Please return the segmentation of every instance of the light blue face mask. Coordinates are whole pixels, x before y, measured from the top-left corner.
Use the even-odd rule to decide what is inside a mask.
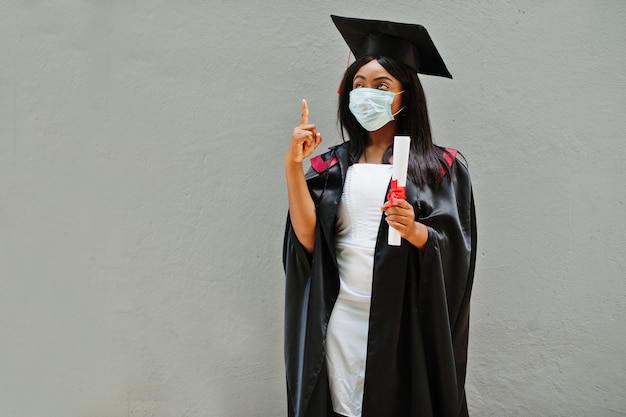
[[[401,94],[404,90],[400,92],[396,93],[369,88],[356,88],[350,92],[349,101],[349,108],[351,112],[362,126],[369,131],[374,131],[379,129],[390,121],[394,120],[395,115],[404,109],[404,107],[394,114],[391,113],[391,105],[396,95]]]

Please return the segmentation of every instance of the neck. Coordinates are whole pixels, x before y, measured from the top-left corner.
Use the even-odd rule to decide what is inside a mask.
[[[368,132],[368,145],[374,145],[383,146],[387,147],[393,144],[394,137],[396,133],[397,122],[396,120],[392,120],[376,131]]]
[[[365,147],[364,152],[360,159],[361,162],[372,163],[382,163],[384,153],[393,143],[396,128],[395,121],[391,121],[381,128],[375,131],[368,133],[368,142]]]

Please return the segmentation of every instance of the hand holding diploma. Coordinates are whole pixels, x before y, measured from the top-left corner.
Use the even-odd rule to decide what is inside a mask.
[[[391,187],[387,201],[383,207],[387,217],[387,221],[390,227],[388,235],[388,244],[392,246],[400,246],[401,242],[402,229],[410,226],[414,220],[414,215],[412,206],[406,202],[405,190],[408,165],[408,160],[410,148],[410,137],[406,136],[395,136],[393,148],[393,162],[391,183]],[[408,210],[407,205],[412,209]]]
[[[381,209],[386,213],[386,220],[389,226],[388,243],[391,246],[400,246],[401,242],[401,238],[408,240],[414,245],[419,248],[423,248],[428,238],[428,232],[425,226],[419,223],[415,222],[415,212],[413,206],[406,201],[405,193],[408,164],[408,160],[410,149],[410,137],[406,136],[396,136],[394,140],[393,163],[391,189],[387,200]]]

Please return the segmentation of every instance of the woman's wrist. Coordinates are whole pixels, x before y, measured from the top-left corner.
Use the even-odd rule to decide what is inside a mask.
[[[411,233],[407,240],[412,244],[419,249],[423,249],[428,241],[428,228],[424,224],[414,221],[411,229]]]
[[[288,170],[303,170],[303,165],[301,161],[296,161],[287,156],[285,159],[285,169]]]

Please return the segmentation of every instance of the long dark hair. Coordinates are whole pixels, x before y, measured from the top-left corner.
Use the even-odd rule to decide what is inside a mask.
[[[346,142],[346,134],[349,139],[348,147],[352,162],[356,163],[363,153],[368,139],[368,133],[358,122],[349,109],[349,94],[352,89],[354,76],[362,66],[375,59],[395,78],[402,84],[404,90],[402,103],[406,108],[397,115],[397,134],[411,136],[411,149],[407,175],[410,180],[419,185],[431,184],[432,185],[441,183],[442,177],[442,167],[447,170],[447,165],[441,153],[434,145],[432,139],[425,95],[421,84],[415,71],[403,64],[385,56],[366,56],[358,59],[346,70],[339,90],[338,120],[343,141]],[[388,163],[392,152],[392,146],[386,152],[383,158],[383,162]]]

